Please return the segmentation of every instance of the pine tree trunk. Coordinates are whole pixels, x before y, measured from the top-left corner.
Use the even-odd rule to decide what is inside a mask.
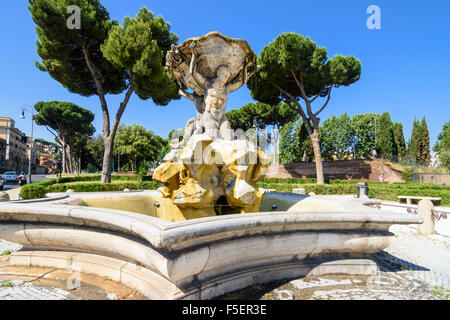
[[[315,159],[316,168],[316,172],[317,184],[324,184],[324,179],[323,166],[320,147],[318,129],[315,125],[313,133],[311,135],[310,134],[313,147]]]
[[[68,173],[73,173],[73,161],[72,154],[71,150],[70,145],[67,145],[67,149],[66,149],[68,161]]]
[[[102,169],[102,173],[101,182],[104,183],[110,183],[111,181],[111,165],[112,161],[113,145],[114,140],[111,136],[107,136],[109,137],[104,138],[104,153]]]
[[[62,173],[68,173],[68,167],[67,150],[67,145],[64,140],[62,144]]]

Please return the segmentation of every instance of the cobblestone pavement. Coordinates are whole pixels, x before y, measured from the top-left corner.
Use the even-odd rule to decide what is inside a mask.
[[[6,281],[0,282],[0,300],[65,300],[73,298],[70,292],[57,288],[47,288],[40,286],[35,285],[32,283],[21,280],[13,280],[11,281]]]
[[[395,236],[390,246],[382,252],[376,254],[375,257],[388,268],[401,274],[410,274],[416,278],[424,281],[433,286],[441,286],[446,288],[450,288],[450,238],[438,235],[428,236],[423,236],[418,234],[416,228],[405,226],[393,225],[390,230]]]
[[[147,299],[142,294],[120,283],[111,280],[107,277],[103,277],[77,272],[71,269],[62,269],[39,267],[11,266],[9,262],[9,255],[4,255],[0,257],[0,300],[103,300],[137,300]]]
[[[336,275],[312,276],[294,280],[287,282],[280,282],[267,285],[257,285],[219,297],[220,300],[241,299],[282,300],[446,300],[450,299],[450,291],[443,288],[435,288],[411,275],[393,272],[379,271],[375,276]]]

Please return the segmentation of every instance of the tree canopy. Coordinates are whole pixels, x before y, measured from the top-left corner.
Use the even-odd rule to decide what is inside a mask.
[[[429,131],[424,117],[422,120],[422,122],[416,119],[415,119],[413,123],[413,127],[410,140],[409,141],[408,148],[407,152],[409,156],[420,164],[427,164],[431,161],[430,146]]]
[[[375,133],[376,123],[379,122],[380,115],[371,113],[365,113],[363,114],[355,114],[352,118],[351,122],[351,126],[355,136],[355,139],[353,149],[355,153],[356,158],[363,158],[361,159],[369,158],[372,154],[372,152],[375,148]]]
[[[248,103],[241,108],[229,111],[226,115],[230,122],[231,129],[241,129],[246,131],[254,126],[258,128],[267,130],[270,126],[273,130],[273,132],[267,132],[267,137],[273,148],[274,163],[278,163],[278,141],[280,129],[290,121],[295,121],[298,117],[298,113],[289,105],[283,102],[273,105],[258,102],[256,103]]]
[[[160,17],[154,17],[152,12],[145,8],[141,9],[135,18],[126,17],[121,26],[116,20],[111,20],[108,11],[98,0],[29,0],[29,9],[33,19],[37,26],[36,31],[38,35],[37,52],[42,61],[35,63],[39,69],[46,72],[71,92],[86,96],[95,95],[99,97],[103,118],[103,135],[104,149],[102,182],[111,182],[112,145],[123,113],[134,91],[142,99],[152,99],[155,104],[166,105],[172,99],[179,98],[177,84],[169,72],[164,69],[166,52],[172,44],[176,44],[178,37],[170,31],[170,25]],[[81,15],[81,29],[69,29],[66,25],[68,17],[67,8],[72,5],[79,6]],[[117,94],[125,92],[123,99],[119,105],[112,124],[111,123],[106,94]]]
[[[47,102],[39,102],[34,105],[37,112],[34,117],[36,124],[45,126],[55,137],[57,141],[61,144],[63,151],[63,172],[70,172],[72,168],[70,149],[73,145],[75,137],[79,135],[84,136],[91,136],[95,131],[95,129],[91,123],[94,119],[94,114],[90,111],[75,104],[69,102],[53,101]],[[66,163],[69,158],[70,164]],[[68,146],[69,150],[66,149]]]
[[[395,147],[394,148],[397,152],[398,157],[400,158],[405,156],[406,154],[406,146],[403,131],[403,126],[400,122],[395,122],[393,126],[393,134]]]
[[[326,48],[320,47],[308,37],[295,33],[283,33],[262,50],[258,58],[259,69],[250,79],[247,85],[251,91],[252,97],[258,101],[274,105],[282,101],[286,102],[293,107],[295,111],[299,113],[312,140],[316,162],[317,180],[319,184],[324,183],[323,169],[321,160],[319,138],[319,124],[321,119],[317,117],[329,103],[332,87],[347,86],[359,80],[361,71],[361,64],[355,57],[338,55],[328,60]],[[319,107],[317,111],[313,111],[312,104],[319,97],[326,98],[325,102]]]
[[[397,154],[395,147],[394,138],[393,123],[388,112],[384,112],[379,119],[376,124],[376,134],[375,147],[378,154],[382,157],[388,158],[388,159]]]
[[[305,161],[308,162],[312,161],[314,157],[314,153],[311,140],[302,120],[298,120],[287,123],[280,131],[280,160],[282,163],[297,162]]]
[[[119,132],[116,136],[114,147],[114,154],[117,155],[117,152],[120,152],[120,157],[121,167],[122,167],[128,170],[136,171],[142,162],[148,167],[153,166],[159,163],[162,159],[161,151],[167,146],[168,141],[153,133],[151,130],[146,130],[143,126],[135,124],[127,126],[123,124],[119,127]]]
[[[48,72],[50,76],[60,83],[71,92],[85,96],[98,95],[98,89],[86,62],[86,53],[92,66],[95,66],[95,72],[102,84],[102,90],[104,94],[118,94],[127,88],[126,81],[127,77],[125,69],[116,67],[104,57],[99,46],[108,38],[108,34],[113,25],[117,25],[117,21],[111,20],[108,12],[99,0],[29,0],[29,9],[33,20],[36,24],[36,31],[39,39],[36,44],[38,54],[41,58],[41,62],[36,62],[36,66],[42,71]],[[67,9],[71,4],[80,7],[81,19],[81,30],[69,29],[66,24],[69,17]]]
[[[322,153],[325,159],[331,160],[335,159],[339,160],[343,160],[348,158],[352,150],[354,143],[354,138],[355,136],[354,131],[351,125],[351,118],[345,113],[338,117],[334,116],[324,121],[319,132],[320,142]]]
[[[442,130],[439,134],[437,138],[437,140],[433,148],[434,151],[438,153],[441,164],[446,167],[450,166],[450,121],[447,121],[443,126]]]

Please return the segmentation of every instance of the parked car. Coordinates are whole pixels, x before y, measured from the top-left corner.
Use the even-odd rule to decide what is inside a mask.
[[[8,171],[3,174],[3,178],[4,182],[10,182],[8,181],[16,182],[18,181],[18,177],[16,173],[17,172],[9,171]]]
[[[0,176],[0,190],[3,190],[4,184],[3,176],[1,174]]]

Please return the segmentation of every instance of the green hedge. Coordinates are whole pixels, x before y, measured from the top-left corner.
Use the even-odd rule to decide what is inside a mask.
[[[78,176],[70,176],[58,178],[50,180],[47,180],[47,182],[52,181],[57,181],[49,184],[58,183],[76,182],[81,181],[101,181],[101,175],[82,175]],[[112,175],[111,177],[112,181],[139,181],[143,180],[143,176],[139,175]],[[146,180],[148,180],[147,177]],[[150,179],[151,181],[151,176]]]
[[[83,181],[76,183],[66,184],[61,181],[70,182],[75,182],[65,179],[68,178],[74,178],[72,177],[64,177],[59,180],[55,179],[44,181],[23,186],[20,192],[20,198],[25,199],[44,198],[46,193],[57,192],[66,192],[69,188],[77,192],[90,192],[113,191],[121,191],[127,188],[131,190],[156,190],[159,184],[155,181],[131,181],[133,180],[126,181],[126,179],[103,184],[101,183],[83,183]],[[84,181],[93,181],[91,180],[84,180]]]
[[[266,189],[274,189],[278,192],[292,192],[292,188],[304,188],[306,193],[314,192],[316,194],[328,195],[347,194],[356,194],[356,185],[346,184],[326,184],[322,185],[314,184],[292,184],[270,183],[259,183],[257,184]]]
[[[446,206],[450,205],[450,186],[433,184],[401,183],[396,183],[390,184],[383,182],[376,182],[368,181],[369,193],[369,197],[383,200],[400,201],[397,197],[403,195],[414,196],[441,197],[440,204]],[[292,192],[292,188],[304,188],[306,194],[313,192],[318,195],[356,194],[357,190],[356,185],[358,181],[354,180],[343,181],[339,183],[338,179],[331,180],[329,184],[320,185],[308,183],[303,184],[297,183],[293,183],[287,179],[280,179],[276,180],[272,179],[257,183],[262,187],[268,189],[274,189],[278,192]],[[267,182],[265,181],[280,181],[278,182]]]

